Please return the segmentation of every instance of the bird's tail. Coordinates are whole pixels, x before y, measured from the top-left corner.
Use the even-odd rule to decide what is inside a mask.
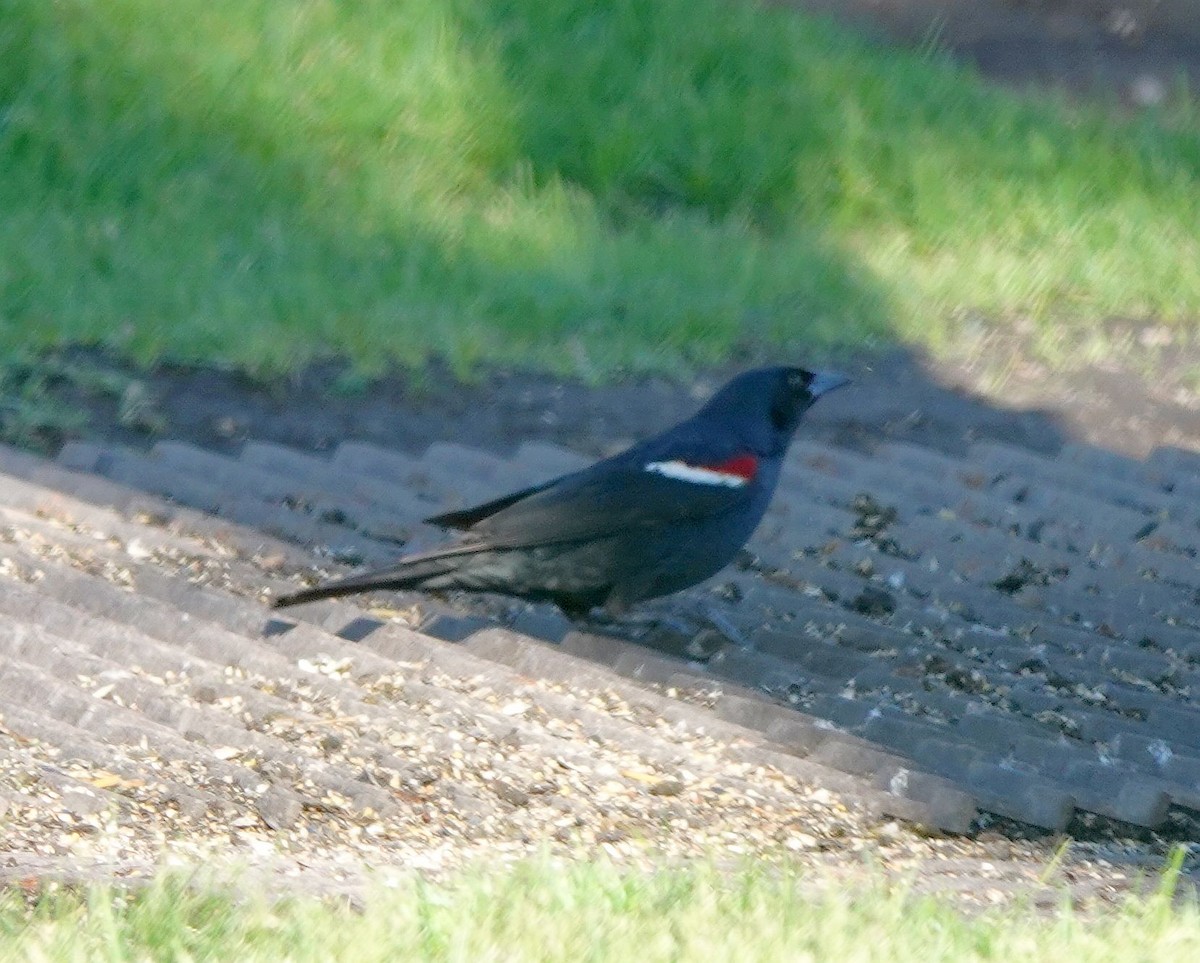
[[[374,590],[402,590],[422,587],[429,579],[454,571],[458,566],[459,554],[439,554],[402,560],[393,567],[339,578],[290,594],[278,597],[271,602],[271,608],[283,608],[314,601]]]

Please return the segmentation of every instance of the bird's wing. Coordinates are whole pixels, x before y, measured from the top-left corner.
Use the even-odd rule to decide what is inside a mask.
[[[427,518],[423,522],[439,527],[466,531],[481,521],[526,498],[557,484],[563,479],[554,479],[469,508],[451,511]]]
[[[708,443],[686,445],[675,439],[668,445],[643,445],[577,473],[463,513],[463,518],[474,517],[468,533],[494,548],[517,548],[585,540],[716,516],[746,504],[758,489],[754,482],[760,466],[756,455],[733,447],[717,448]]]

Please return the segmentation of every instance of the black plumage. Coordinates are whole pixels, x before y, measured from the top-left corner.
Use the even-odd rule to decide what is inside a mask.
[[[616,616],[637,602],[673,593],[707,579],[731,561],[759,523],[773,494],[787,447],[804,412],[823,394],[846,383],[843,377],[788,366],[749,371],[731,380],[694,416],[654,437],[587,468],[467,509],[449,512],[428,519],[428,523],[463,532],[459,540],[438,549],[402,558],[393,567],[338,579],[274,600],[274,608],[376,589],[460,590],[499,593],[534,601],[550,601],[575,618],[600,605]]]

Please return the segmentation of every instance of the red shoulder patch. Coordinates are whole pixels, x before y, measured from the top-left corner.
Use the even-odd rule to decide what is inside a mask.
[[[714,485],[737,488],[747,485],[757,473],[758,459],[752,455],[743,454],[713,464],[701,464],[674,460],[648,463],[643,467],[646,471],[676,480],[695,484]]]
[[[724,475],[732,475],[749,481],[756,475],[758,467],[758,459],[753,455],[749,454],[737,455],[718,463],[699,466],[709,470]]]

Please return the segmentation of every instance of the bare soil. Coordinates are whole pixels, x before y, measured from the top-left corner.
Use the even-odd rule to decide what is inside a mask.
[[[37,436],[38,447],[51,453],[72,437],[147,448],[160,438],[188,441],[216,451],[235,452],[251,437],[319,453],[351,439],[415,453],[442,439],[506,455],[524,441],[548,441],[599,457],[686,417],[740,365],[705,372],[688,385],[644,377],[596,387],[538,372],[494,368],[465,383],[439,364],[418,375],[401,370],[348,389],[344,365],[332,362],[312,366],[287,379],[253,380],[238,372],[165,363],[143,371],[93,350],[73,350],[58,361],[84,376],[51,377],[44,386],[48,404],[78,412],[78,425],[70,431],[48,428]],[[1200,400],[1191,380],[1200,363],[1197,346],[1168,339],[1161,348],[1146,348],[1134,334],[1126,339],[1138,348],[1061,370],[1040,362],[1018,336],[990,334],[957,359],[935,360],[904,350],[825,363],[851,374],[854,385],[822,402],[805,420],[805,437],[867,451],[886,440],[911,441],[957,456],[978,440],[1002,441],[1050,455],[1074,439],[1140,458],[1159,445],[1200,449]]]
[[[975,65],[985,76],[1016,86],[1052,86],[1077,94],[1097,95],[1133,106],[1153,106],[1169,96],[1181,79],[1195,91],[1200,90],[1200,18],[1193,0],[781,0],[850,23],[883,40],[932,51],[941,50]]]

